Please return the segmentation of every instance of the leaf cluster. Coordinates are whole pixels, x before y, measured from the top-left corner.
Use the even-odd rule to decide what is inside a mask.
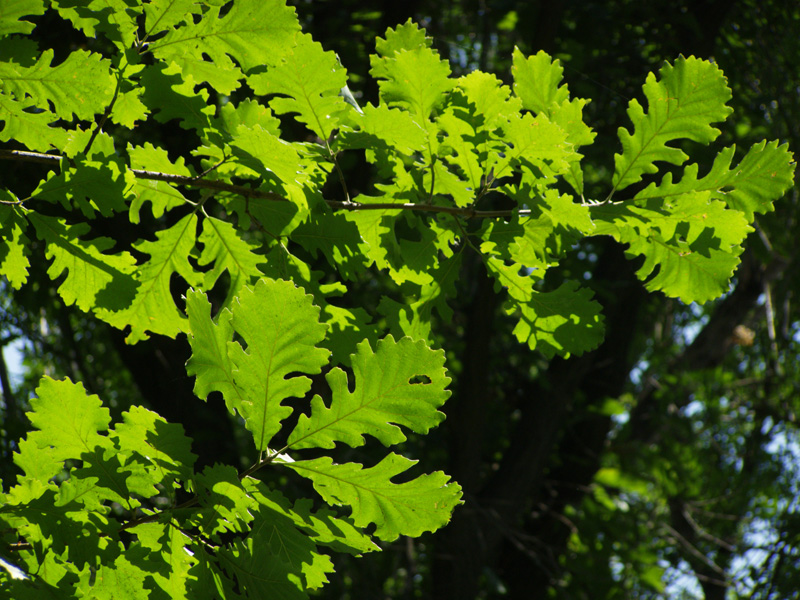
[[[726,291],[755,214],[767,212],[792,182],[792,155],[776,142],[755,144],[735,166],[733,147],[721,149],[706,176],[689,159],[691,144],[711,144],[729,113],[726,77],[711,62],[681,57],[648,77],[643,89],[647,107],[632,99],[606,199],[585,198],[581,148],[592,144],[596,135],[582,119],[587,99],[570,97],[559,61],[542,52],[529,57],[514,51],[511,86],[480,70],[456,79],[421,29],[409,21],[378,38],[369,69],[379,88],[379,103],[359,107],[347,87],[348,73],[337,57],[301,31],[298,19],[284,1],[68,3],[4,2],[0,17],[0,140],[4,159],[44,162],[49,169],[30,194],[10,186],[0,191],[0,272],[15,290],[27,284],[36,243],[62,301],[126,333],[128,343],[186,334],[193,354],[186,367],[201,400],[217,392],[253,438],[253,466],[242,472],[221,464],[197,471],[182,428],[141,407],[133,407],[112,427],[108,411],[78,383],[44,379],[29,412],[33,428],[14,459],[26,476],[7,491],[0,512],[30,580],[1,579],[20,598],[42,593],[112,596],[120,590],[159,597],[300,597],[322,585],[333,568],[326,551],[365,553],[401,535],[414,536],[443,527],[461,498],[461,488],[439,472],[408,478],[413,461],[392,451],[376,464],[340,463],[319,450],[363,446],[368,435],[387,447],[406,441],[406,430],[422,435],[440,424],[449,381],[432,333],[436,319],[449,320],[465,253],[476,255],[500,292],[519,342],[548,357],[589,352],[603,340],[603,316],[591,290],[575,279],[554,283],[546,276],[582,239],[609,235],[643,260],[637,274],[647,288],[688,302],[714,299]],[[88,36],[106,40],[108,51],[73,50],[61,63],[27,36],[48,10]],[[389,276],[395,292],[378,300],[376,314],[333,300],[379,273]],[[292,501],[254,476],[271,468],[308,479],[325,508],[303,497]],[[138,126],[176,124],[192,145],[184,157],[134,135]],[[340,165],[353,157],[377,175],[374,188],[353,193]],[[107,224],[119,218],[142,232],[129,246],[114,240]],[[328,390],[296,409],[320,384],[323,372]]]

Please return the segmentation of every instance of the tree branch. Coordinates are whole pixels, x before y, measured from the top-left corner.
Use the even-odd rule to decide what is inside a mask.
[[[418,212],[441,213],[468,218],[503,218],[517,216],[529,216],[534,213],[529,209],[507,210],[477,210],[471,207],[440,206],[427,204],[405,203],[374,203],[366,204],[350,201],[325,200],[326,204],[333,209],[356,211],[365,210],[409,210]],[[228,192],[245,197],[288,202],[287,198],[273,192],[257,190],[250,187],[215,180],[137,169],[129,169],[137,179],[162,181],[175,184]],[[61,161],[64,157],[57,155],[15,150],[0,149],[0,159],[25,161],[53,165]],[[594,205],[590,201],[587,205]],[[13,202],[0,202],[9,204]]]

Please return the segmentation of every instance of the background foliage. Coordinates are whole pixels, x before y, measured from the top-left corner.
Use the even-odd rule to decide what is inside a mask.
[[[402,3],[298,2],[299,27],[280,5],[257,41],[232,37],[195,45],[190,41],[247,15],[225,7],[222,20],[200,19],[147,43],[144,62],[116,51],[145,41],[127,21],[92,17],[93,8],[63,1],[22,20],[8,11],[3,22],[23,33],[2,48],[26,86],[3,73],[4,102],[26,89],[39,109],[17,111],[0,134],[36,151],[82,158],[57,170],[34,163],[4,161],[2,183],[19,198],[35,197],[25,248],[29,271],[4,270],[2,343],[26,339],[26,379],[12,386],[3,364],[3,484],[17,503],[41,497],[67,514],[82,481],[101,481],[95,501],[121,507],[108,521],[130,519],[115,483],[78,467],[57,500],[29,485],[8,490],[20,471],[21,438],[57,434],[67,403],[106,402],[108,413],[93,403],[82,426],[102,464],[110,443],[133,448],[115,458],[146,482],[154,449],[133,450],[136,432],[162,427],[169,447],[158,448],[159,490],[197,485],[172,501],[186,503],[205,484],[210,504],[185,507],[185,532],[207,531],[211,545],[224,544],[221,555],[195,553],[193,566],[179,551],[183,535],[158,522],[138,525],[138,548],[161,549],[177,573],[224,560],[241,588],[257,585],[239,565],[265,547],[263,531],[241,536],[254,514],[216,517],[208,512],[237,490],[236,475],[253,467],[253,448],[270,453],[267,438],[326,448],[348,442],[307,462],[324,473],[331,458],[400,471],[411,456],[428,472],[444,469],[464,489],[464,503],[440,532],[375,530],[384,551],[350,559],[339,541],[329,567],[311,563],[331,580],[319,593],[331,597],[624,597],[787,598],[797,589],[797,445],[796,190],[792,190],[767,214],[753,207],[778,197],[746,168],[757,154],[787,165],[776,139],[798,148],[797,9],[780,2],[637,3],[419,2]],[[234,342],[217,367],[222,374],[264,372],[259,339],[278,326],[261,310],[219,311],[250,292],[294,315],[317,306],[330,334],[308,344],[306,382],[294,395],[316,395],[313,412],[278,434],[280,417],[308,404],[290,397],[267,424],[235,391],[265,384],[210,375],[197,367],[201,351]],[[396,456],[349,430],[324,437],[308,432],[330,416],[323,402],[353,403],[370,393],[376,364],[404,365],[417,348],[403,334],[443,349],[447,370],[423,371],[427,357],[410,374],[453,391],[441,428],[438,415],[394,423],[428,435],[407,437],[389,423],[369,417],[361,430],[398,447]],[[680,93],[681,69],[716,71],[706,63],[676,60],[679,55],[713,58],[727,77],[733,117],[720,107],[705,127],[695,122],[673,136],[716,144],[665,144],[650,158],[699,164],[648,180],[648,160],[636,165],[638,135],[658,122],[658,105]],[[466,174],[498,155],[517,171],[502,195],[487,190],[481,209],[507,212],[536,194],[550,229],[503,220],[448,219],[447,213],[419,212],[387,222],[386,211],[323,212],[320,201],[402,202],[468,208],[472,202],[446,173]],[[192,177],[215,165],[211,179],[261,180],[261,191],[290,197],[284,204],[132,177],[131,168]],[[709,219],[728,247],[710,245],[700,229],[672,223],[656,200],[691,189],[710,193],[747,217],[735,224],[724,211],[692,213],[698,197],[676,201],[676,211]],[[540,121],[564,124],[575,110],[592,129],[561,127],[529,156],[509,156],[525,142],[492,117],[517,113],[516,99]],[[712,281],[669,268],[653,242],[683,244],[723,274]],[[290,499],[314,495],[303,480],[260,472],[263,481],[244,491],[265,506],[276,485]],[[59,453],[26,465],[46,481],[60,461],[86,457],[60,442]],[[265,284],[243,291],[254,271],[302,284],[315,299]],[[275,497],[254,519],[281,513],[295,525],[308,508]],[[80,70],[91,87],[33,85],[37,72],[57,77]],[[483,111],[469,112],[479,92],[497,90],[500,82],[518,87]],[[77,249],[112,266],[76,274],[68,261]],[[582,181],[575,175],[576,153],[545,154],[565,131],[582,158]],[[425,26],[441,62],[418,33],[389,38],[410,17]],[[347,81],[364,111],[363,124],[335,93]],[[116,558],[114,573],[130,575],[143,558],[127,550]],[[195,216],[179,209],[189,201],[209,206],[194,247]],[[529,287],[512,263],[548,271],[538,288]],[[641,199],[635,205],[559,203],[566,193],[589,200]],[[160,14],[159,27],[168,31],[191,14],[188,8]],[[347,492],[323,486],[311,477],[325,501],[345,504]],[[3,239],[19,241],[22,225],[4,216]],[[46,110],[73,126],[41,135],[49,120]],[[163,590],[170,573],[153,563],[151,580]],[[432,148],[436,129],[446,132],[451,148]],[[356,554],[371,548],[354,534],[345,537]],[[80,99],[87,96],[112,112],[94,114]],[[10,534],[1,556],[19,563]],[[269,94],[274,117],[251,101]],[[531,315],[532,293],[552,294]],[[564,183],[542,185],[540,175],[561,175]],[[232,314],[204,330],[205,316]],[[81,381],[84,386],[44,379],[41,374]],[[91,590],[97,576],[87,568],[82,583]],[[90,565],[91,556],[69,557],[73,565]],[[108,78],[110,56],[122,78]],[[318,544],[331,543],[317,523]],[[287,248],[273,241],[291,233]],[[729,290],[727,276],[741,260]],[[539,49],[562,61],[553,66]],[[734,250],[747,234],[746,252]]]

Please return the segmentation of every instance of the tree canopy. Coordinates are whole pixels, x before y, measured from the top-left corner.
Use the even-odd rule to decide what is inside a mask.
[[[23,342],[25,377],[11,381],[7,352],[0,364],[2,391],[0,589],[15,598],[496,598],[788,598],[800,585],[794,567],[800,551],[798,411],[797,197],[792,152],[800,143],[800,97],[795,86],[800,10],[775,2],[459,2],[130,1],[0,0],[0,343]]]

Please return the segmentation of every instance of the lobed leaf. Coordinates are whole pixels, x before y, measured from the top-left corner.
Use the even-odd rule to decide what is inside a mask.
[[[3,128],[0,132],[0,141],[5,142],[13,140],[24,145],[32,151],[47,152],[53,147],[62,148],[68,141],[71,135],[79,135],[83,132],[71,131],[52,126],[59,118],[49,111],[33,112],[26,111],[27,104],[19,102],[8,96],[0,93],[0,121],[4,122]]]
[[[440,151],[446,149],[450,151],[445,157],[446,162],[458,168],[460,175],[465,178],[463,185],[464,194],[453,193],[454,200],[457,206],[467,206],[473,203],[484,184],[485,178],[488,174],[489,165],[485,150],[481,151],[489,141],[486,132],[481,132],[478,123],[471,123],[462,117],[463,112],[451,105],[437,120],[437,124],[441,127],[446,136]],[[434,167],[436,175],[443,175],[443,170],[438,162]],[[441,187],[441,176],[437,182]]]
[[[45,50],[33,66],[25,67],[8,63],[0,63],[0,90],[14,97],[21,103],[38,107],[47,110],[51,102],[57,116],[68,121],[72,120],[73,114],[82,120],[91,119],[95,114],[103,112],[113,97],[116,81],[110,72],[111,62],[96,54],[77,49],[55,67],[51,66],[54,56],[53,50]]]
[[[135,459],[141,462],[148,478],[156,485],[170,485],[174,480],[185,481],[189,480],[193,472],[192,467],[198,457],[191,451],[191,440],[184,435],[183,427],[179,424],[169,423],[156,413],[139,406],[134,406],[122,413],[123,421],[115,426],[112,437],[125,455],[135,455]]]
[[[383,57],[390,57],[396,52],[403,50],[410,50],[430,47],[432,43],[432,39],[426,35],[425,30],[421,28],[409,18],[404,24],[400,25],[395,29],[387,28],[386,34],[385,38],[376,37],[376,50],[377,54]],[[376,65],[384,64],[376,59]]]
[[[458,88],[462,90],[470,104],[474,107],[475,114],[482,116],[480,126],[487,131],[494,131],[503,126],[508,119],[518,114],[523,105],[520,99],[511,95],[512,90],[503,84],[495,75],[478,71],[474,71],[458,79]]]
[[[277,114],[295,113],[298,121],[304,124],[322,140],[327,140],[339,125],[341,114],[350,109],[338,92],[347,84],[347,75],[333,52],[325,52],[320,44],[312,41],[309,35],[305,34],[297,37],[297,45],[286,54],[277,65],[272,66],[264,73],[249,76],[246,81],[258,95],[278,94],[282,96],[274,98],[268,103]]]
[[[659,290],[670,296],[679,298],[684,302],[703,302],[717,297],[728,290],[728,283],[739,260],[744,239],[752,229],[741,211],[727,209],[723,202],[711,199],[710,192],[685,192],[666,203],[655,197],[639,205],[632,204],[601,206],[591,210],[599,234],[610,234],[620,241],[629,244],[628,254],[632,256],[641,254],[645,259],[637,274],[649,291]]]
[[[589,126],[584,123],[582,111],[588,100],[578,98],[570,100],[568,86],[560,84],[563,74],[563,69],[558,60],[551,60],[550,56],[541,51],[534,56],[526,58],[516,47],[513,54],[512,74],[514,78],[514,91],[522,101],[524,108],[546,116],[567,134],[567,141],[575,148],[593,143],[595,135]],[[564,174],[565,178],[579,194],[583,195],[583,173],[580,167],[581,154],[576,152],[569,158],[570,170]]]
[[[248,531],[255,517],[254,512],[258,503],[245,490],[234,467],[228,465],[216,464],[204,468],[202,472],[194,476],[192,483],[197,495],[201,510],[190,515],[191,526],[200,528],[204,535],[220,541],[219,535],[230,532],[243,534]]]
[[[514,79],[514,92],[521,101],[524,108],[537,114],[542,113],[548,114],[552,107],[560,105],[569,98],[569,90],[566,84],[560,85],[563,77],[563,69],[558,59],[554,60],[544,51],[540,51],[535,55],[526,58],[520,50],[515,47],[512,56],[512,75]]]
[[[4,276],[14,289],[19,289],[27,280],[30,263],[28,258],[29,252],[29,240],[25,234],[25,230],[27,226],[27,221],[17,208],[7,205],[0,205],[0,275]]]
[[[127,305],[134,297],[137,288],[135,262],[132,256],[126,252],[114,255],[104,253],[114,245],[114,241],[108,238],[98,238],[88,241],[79,239],[91,230],[86,223],[70,226],[64,220],[31,212],[27,216],[39,238],[47,243],[46,256],[53,261],[48,270],[49,277],[55,281],[66,272],[66,276],[57,288],[66,305],[77,304],[80,309],[87,312],[91,310],[98,311],[115,310]]]
[[[363,527],[375,524],[375,536],[386,541],[392,541],[401,535],[418,536],[427,531],[435,531],[447,523],[455,506],[460,503],[462,493],[459,484],[449,483],[449,477],[440,472],[424,475],[400,484],[392,483],[392,478],[406,471],[417,462],[395,454],[389,454],[378,464],[373,467],[364,469],[359,463],[334,464],[330,457],[286,463],[287,467],[310,479],[317,491],[329,505],[349,505],[352,509],[352,519],[356,526]]]
[[[228,354],[228,344],[233,338],[232,315],[230,310],[222,310],[214,321],[211,317],[211,305],[204,293],[196,290],[188,290],[186,297],[186,310],[189,322],[188,340],[193,351],[186,365],[187,375],[196,377],[194,391],[198,397],[207,400],[209,394],[215,391],[221,392],[231,414],[241,411],[240,406],[245,400],[242,389],[238,388],[234,380],[235,367]]]
[[[264,546],[269,551],[264,554],[267,561],[278,559],[281,563],[288,580],[301,583],[300,590],[317,589],[327,582],[327,574],[333,572],[333,565],[329,557],[318,552],[315,541],[298,528],[297,514],[285,504],[285,500],[280,494],[262,486],[255,491],[254,499],[258,502],[258,507],[253,510],[254,517],[250,537],[258,546]],[[250,546],[247,553],[256,549]]]
[[[121,597],[132,600],[148,600],[149,592],[144,584],[149,575],[140,565],[140,558],[135,556],[133,550],[119,555],[113,562],[101,563],[90,583],[88,579],[75,591],[85,597],[90,597],[97,600],[114,600]]]
[[[194,129],[202,131],[211,128],[211,119],[215,112],[214,106],[209,104],[209,93],[204,89],[195,90],[197,83],[191,76],[183,77],[179,66],[174,63],[158,63],[153,65],[147,65],[142,71],[138,81],[144,91],[140,97],[141,101],[153,115],[157,122],[166,123],[174,119],[178,119],[182,128],[189,130]]]
[[[292,144],[284,141],[258,125],[251,128],[240,126],[237,131],[235,139],[231,143],[233,154],[245,165],[266,178],[273,174],[286,184],[294,184],[301,183],[305,180],[303,163]]]
[[[247,353],[239,344],[229,343],[229,354],[237,369],[235,380],[248,400],[241,407],[246,426],[253,434],[257,449],[262,452],[280,427],[280,423],[292,410],[280,403],[287,397],[302,397],[310,388],[311,380],[303,376],[288,377],[289,373],[296,372],[312,374],[319,373],[328,360],[329,351],[315,347],[324,339],[326,328],[319,323],[319,309],[311,304],[312,298],[288,282],[261,280],[251,293],[247,287],[233,308],[233,326],[247,343]]]
[[[234,297],[238,295],[244,286],[250,284],[252,280],[262,275],[257,265],[265,264],[265,257],[253,253],[259,246],[243,240],[231,224],[212,217],[206,217],[203,222],[202,232],[198,240],[204,247],[198,259],[198,263],[201,267],[212,266],[211,270],[207,271],[204,278],[203,289],[210,290],[214,287],[223,272],[227,271],[230,281],[224,305],[228,305]]]
[[[411,308],[421,322],[431,322],[432,310],[436,309],[443,322],[447,322],[452,318],[453,312],[452,308],[446,302],[449,297],[455,298],[457,292],[456,283],[461,272],[462,252],[441,261],[432,273],[433,281],[429,284],[421,286],[418,300],[411,304]]]
[[[622,154],[615,154],[615,170],[612,182],[614,190],[622,189],[640,180],[644,174],[658,172],[654,161],[662,161],[677,165],[683,164],[689,157],[679,148],[667,144],[672,141],[686,139],[706,144],[716,139],[720,131],[712,127],[712,123],[724,121],[732,111],[726,104],[732,95],[722,72],[715,64],[692,57],[686,58],[681,57],[673,65],[666,63],[659,72],[660,79],[650,72],[643,88],[650,109],[646,115],[636,98],[629,103],[628,114],[634,127],[633,132],[620,128],[619,135],[623,149]]]
[[[574,156],[574,150],[567,140],[566,133],[543,114],[533,118],[529,113],[521,116],[516,115],[511,118],[505,127],[505,139],[509,145],[504,158],[498,160],[494,170],[494,177],[509,176],[509,169],[518,165],[528,170],[541,171],[545,174],[557,175],[566,173],[569,169],[569,162]]]
[[[444,415],[436,409],[443,405],[449,394],[446,387],[450,380],[445,375],[443,350],[433,351],[421,340],[416,341],[406,338],[396,342],[390,335],[378,342],[375,353],[367,341],[360,343],[351,361],[355,382],[354,392],[349,392],[346,373],[337,367],[325,376],[333,392],[329,408],[317,395],[311,401],[311,416],[301,415],[295,428],[289,436],[287,445],[296,449],[313,447],[334,448],[337,441],[356,447],[365,444],[364,433],[370,434],[387,446],[405,441],[405,436],[399,426],[404,426],[417,433],[426,433],[444,419]]]
[[[390,106],[397,106],[408,110],[419,125],[425,126],[433,110],[443,103],[445,93],[451,90],[456,83],[448,77],[451,71],[447,62],[439,58],[437,53],[430,49],[422,31],[421,38],[415,25],[408,23],[394,32],[388,29],[386,40],[376,45],[379,56],[370,56],[371,74],[378,79],[381,99]]]
[[[637,200],[659,198],[668,202],[677,196],[691,192],[709,192],[712,198],[724,201],[730,208],[741,211],[749,222],[752,222],[755,213],[766,213],[773,210],[773,201],[783,195],[793,182],[793,173],[792,156],[786,144],[779,146],[777,141],[769,142],[763,141],[750,148],[745,156],[736,167],[730,168],[735,151],[735,146],[728,147],[719,152],[708,174],[701,178],[697,178],[699,168],[697,164],[687,165],[679,182],[672,183],[672,173],[667,173],[662,181],[657,186],[654,182],[635,196]]]
[[[136,563],[169,598],[187,598],[190,570],[199,561],[189,549],[192,541],[190,537],[171,523],[154,522],[156,523],[142,523],[130,529],[136,536],[139,548],[143,551],[137,555]],[[150,597],[156,596],[153,591]]]
[[[406,155],[412,155],[423,150],[427,137],[425,130],[416,122],[408,112],[381,104],[376,107],[368,103],[363,110],[363,115],[353,118],[351,126],[344,126],[336,141],[336,147],[350,149],[363,148],[373,152],[379,149],[385,152],[399,152]]]
[[[224,94],[228,94],[238,87],[241,72],[232,60],[237,62],[245,72],[264,65],[274,65],[294,43],[295,36],[300,27],[294,9],[286,6],[285,0],[239,0],[231,5],[224,15],[220,16],[221,6],[209,6],[207,11],[197,23],[189,18],[179,26],[170,30],[150,46],[152,53],[167,64],[177,64],[185,79],[194,79],[197,83],[206,82]],[[177,24],[176,18],[170,18],[165,24]],[[153,24],[153,32],[158,31],[159,27]]]
[[[120,329],[131,328],[125,341],[132,343],[149,338],[147,332],[175,337],[178,333],[186,331],[188,323],[186,318],[176,307],[170,287],[173,274],[179,275],[191,286],[200,285],[201,275],[194,270],[188,259],[196,241],[197,218],[192,214],[183,218],[171,227],[156,234],[157,241],[140,241],[133,245],[136,250],[150,255],[150,260],[139,266],[135,271],[136,280],[139,284],[133,299],[117,310],[101,309],[96,312],[101,319]]]
[[[549,265],[544,259],[548,256],[545,242],[554,229],[551,221],[547,216],[536,219],[520,219],[507,224],[495,223],[487,227],[482,247],[488,272],[496,279],[496,287],[505,289],[509,297],[504,306],[506,313],[520,318],[513,332],[520,342],[527,343],[532,350],[538,350],[546,356],[580,354],[595,348],[602,342],[604,330],[600,304],[593,300],[591,290],[580,288],[577,282],[569,281],[552,291],[534,290],[534,285],[543,278],[544,271]],[[503,239],[510,237],[513,241]]]
[[[67,379],[59,381],[44,376],[37,388],[35,397],[30,400],[31,410],[28,414],[31,423],[38,431],[34,438],[38,448],[52,448],[51,459],[56,460],[78,459],[85,453],[94,453],[96,448],[108,448],[112,446],[110,439],[100,433],[108,430],[110,422],[110,411],[103,406],[99,397],[95,395],[88,396],[82,383],[74,383]]]
[[[170,30],[183,23],[194,15],[202,14],[202,5],[198,5],[194,0],[155,0],[144,5],[145,23],[145,29],[147,37],[153,37],[161,32]]]
[[[315,257],[321,253],[331,266],[335,267],[345,278],[354,279],[357,273],[365,268],[364,254],[367,254],[364,242],[357,227],[346,215],[333,213],[326,209],[310,213],[307,221],[299,225],[291,234],[291,239],[300,244]]]
[[[303,590],[303,583],[293,569],[272,552],[269,542],[269,532],[257,532],[244,539],[236,539],[229,549],[223,549],[218,554],[220,565],[230,572],[237,582],[239,590],[245,598],[269,598],[277,600],[305,600],[309,597]]]
[[[526,343],[532,350],[536,350],[551,359],[556,354],[566,357],[572,354],[580,355],[597,347],[604,339],[604,327],[600,304],[592,299],[593,293],[588,289],[579,287],[576,281],[567,281],[554,291],[533,291],[528,302],[510,306],[507,311],[515,313],[518,308],[520,316],[513,333],[521,343]]]

